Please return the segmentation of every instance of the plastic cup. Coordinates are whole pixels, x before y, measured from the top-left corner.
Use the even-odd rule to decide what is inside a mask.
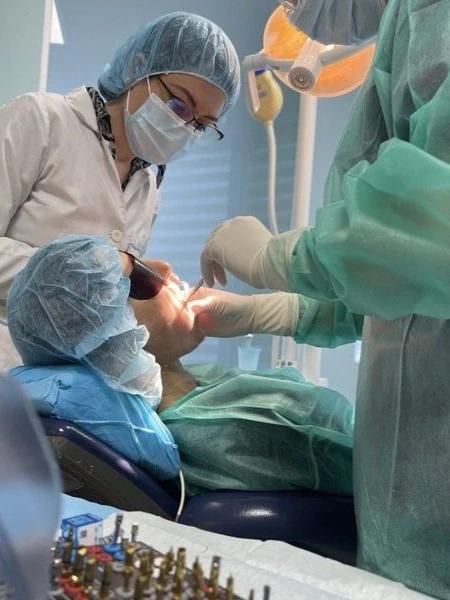
[[[252,347],[238,347],[238,365],[241,370],[248,370],[250,371],[257,370],[258,367],[261,350],[260,348]]]

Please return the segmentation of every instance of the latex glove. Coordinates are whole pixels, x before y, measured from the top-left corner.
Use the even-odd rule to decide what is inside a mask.
[[[268,294],[254,295],[241,295],[219,290],[204,289],[195,295],[195,299],[187,305],[196,315],[197,326],[208,336],[217,337],[230,337],[255,333],[265,333],[283,336],[292,336],[296,332],[299,318],[299,297],[295,294],[290,294],[281,292]]]
[[[257,288],[266,288],[289,291],[288,270],[292,254],[302,231],[292,231],[274,237],[257,218],[249,216],[238,217],[228,220],[212,231],[205,244],[201,257],[201,268],[206,284],[213,287],[215,279],[223,285],[227,284],[225,271],[229,271],[243,281]]]

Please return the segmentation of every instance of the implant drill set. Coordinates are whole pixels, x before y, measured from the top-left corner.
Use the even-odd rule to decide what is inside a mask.
[[[53,549],[50,598],[57,600],[243,600],[242,596],[235,595],[233,577],[228,577],[225,588],[219,585],[220,557],[213,557],[209,573],[205,573],[197,558],[190,568],[186,565],[186,550],[180,547],[175,553],[172,549],[164,554],[138,540],[138,525],[132,524],[130,537],[126,539],[122,525],[123,516],[119,513],[116,517],[114,533],[107,537],[102,537],[102,522],[91,515],[84,515],[63,521],[62,534]],[[262,600],[269,600],[271,590],[265,586]],[[256,600],[252,590],[247,600]],[[91,541],[97,542],[90,546]]]

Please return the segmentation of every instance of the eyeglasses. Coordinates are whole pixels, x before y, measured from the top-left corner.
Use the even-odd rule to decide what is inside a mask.
[[[129,294],[131,298],[142,300],[154,298],[158,294],[165,283],[165,281],[163,277],[154,271],[147,265],[135,257],[132,257],[133,263],[133,268],[130,274],[130,290]]]
[[[214,123],[209,123],[205,124],[198,121],[198,116],[195,115],[190,107],[182,100],[174,94],[164,82],[161,77],[156,77],[164,89],[169,96],[169,99],[164,102],[178,117],[184,121],[186,125],[192,126],[194,130],[201,133],[201,142],[206,143],[219,141],[223,139],[224,135],[217,127]]]

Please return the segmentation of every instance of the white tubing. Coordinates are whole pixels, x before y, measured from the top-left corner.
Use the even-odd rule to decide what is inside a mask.
[[[277,235],[278,231],[276,211],[276,169],[277,153],[276,140],[273,122],[267,122],[265,125],[267,137],[268,151],[268,186],[267,209],[269,228],[273,235]]]
[[[175,517],[175,522],[178,522],[179,519],[183,510],[185,502],[185,483],[183,474],[181,470],[181,468],[179,472],[180,486],[180,501],[176,516]]]

